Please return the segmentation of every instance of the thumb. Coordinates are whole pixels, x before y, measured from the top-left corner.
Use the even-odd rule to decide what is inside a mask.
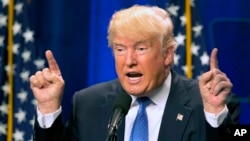
[[[52,73],[49,69],[44,69],[43,72],[42,71],[44,77],[48,82],[53,83],[62,83],[63,85],[64,82],[62,78],[62,77],[57,74],[56,75],[53,71]]]
[[[205,85],[211,80],[213,75],[211,71],[209,71],[207,72],[202,74],[202,75],[199,81],[200,85]]]

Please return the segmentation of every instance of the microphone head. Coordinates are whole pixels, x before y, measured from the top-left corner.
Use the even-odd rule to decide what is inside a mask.
[[[121,93],[117,95],[119,96],[117,96],[115,101],[113,105],[113,111],[114,113],[115,109],[120,108],[122,109],[124,115],[125,115],[127,114],[131,104],[132,99],[131,96],[124,92]]]

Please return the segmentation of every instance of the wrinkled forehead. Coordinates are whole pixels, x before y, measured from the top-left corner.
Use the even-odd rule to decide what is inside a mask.
[[[115,36],[112,42],[112,45],[116,46],[114,45],[116,45],[120,46],[118,45],[125,46],[129,46],[144,45],[151,46],[155,41],[156,43],[156,39],[154,38],[131,38],[128,36]]]

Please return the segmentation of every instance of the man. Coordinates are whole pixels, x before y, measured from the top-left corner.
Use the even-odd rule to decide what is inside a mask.
[[[30,77],[31,88],[38,102],[37,119],[35,126],[34,140],[57,140],[80,141],[101,141],[105,140],[107,133],[107,126],[112,113],[112,106],[117,95],[125,90],[132,98],[130,108],[117,133],[118,140],[133,141],[131,135],[139,106],[136,98],[143,97],[148,97],[150,102],[146,109],[148,120],[147,136],[145,140],[154,141],[185,141],[189,140],[193,141],[214,140],[226,137],[230,126],[239,122],[239,105],[231,93],[232,84],[225,74],[218,69],[217,62],[217,49],[212,50],[210,61],[210,70],[202,75],[199,81],[191,80],[177,74],[172,68],[174,57],[174,53],[176,45],[173,34],[173,25],[168,13],[164,10],[157,7],[135,5],[127,9],[116,12],[111,19],[108,31],[108,39],[110,47],[113,51],[118,79],[95,85],[77,92],[73,95],[73,100],[72,113],[65,127],[63,124],[60,105],[63,93],[64,83],[60,70],[55,60],[51,51],[46,51],[46,56],[49,66],[41,71]]]

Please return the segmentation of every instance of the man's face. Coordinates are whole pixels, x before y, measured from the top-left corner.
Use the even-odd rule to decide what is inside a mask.
[[[173,57],[173,52],[169,52],[167,51],[163,52],[160,41],[155,39],[145,40],[140,40],[140,41],[129,38],[122,36],[116,36],[113,41],[113,50],[115,59],[116,69],[119,79],[124,89],[130,94],[137,96],[146,96],[148,92],[149,92],[162,85],[168,74],[170,69],[165,66],[169,66],[172,61]]]

